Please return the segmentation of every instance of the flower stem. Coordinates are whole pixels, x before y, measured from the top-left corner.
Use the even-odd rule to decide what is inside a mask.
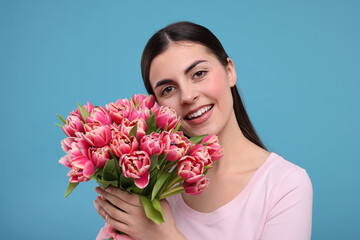
[[[168,172],[173,166],[177,164],[177,161],[173,161],[175,162],[170,162],[169,164],[165,165],[163,171]]]
[[[171,196],[177,194],[178,194],[184,191],[184,188],[182,184],[181,184],[177,186],[168,190],[169,191],[165,191],[160,197],[160,200]]]
[[[165,192],[171,188],[177,183],[183,180],[184,179],[180,176],[178,176],[176,177],[170,181],[167,185],[167,186],[164,191]]]

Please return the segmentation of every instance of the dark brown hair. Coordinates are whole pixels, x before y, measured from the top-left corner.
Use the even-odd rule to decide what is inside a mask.
[[[144,49],[141,60],[141,65],[142,77],[146,88],[149,94],[154,94],[153,90],[150,84],[149,75],[151,63],[154,58],[166,50],[172,42],[183,41],[189,41],[201,44],[207,48],[210,53],[214,54],[223,66],[227,66],[228,62],[228,56],[219,40],[205,27],[189,22],[178,22],[169,25],[155,33],[149,40]],[[264,149],[266,148],[258,136],[249,118],[236,86],[236,84],[231,90],[233,101],[233,106],[238,124],[244,136],[252,142]]]

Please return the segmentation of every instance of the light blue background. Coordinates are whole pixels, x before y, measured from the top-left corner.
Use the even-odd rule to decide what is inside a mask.
[[[313,226],[313,239],[360,239],[359,220],[360,140],[360,83],[360,1],[341,0],[323,1],[318,0],[300,1],[283,0],[223,1],[142,1],[108,0],[36,1],[0,0],[1,162],[0,239],[94,239],[103,222],[93,208],[93,201],[96,196],[94,183],[81,184],[67,199],[63,198],[67,185],[67,169],[57,162],[64,155],[59,142],[66,136],[53,122],[59,122],[56,112],[65,117],[75,108],[77,102],[85,104],[87,100],[99,106],[138,93],[145,92],[140,75],[140,57],[147,40],[157,30],[174,21],[189,20],[204,25],[214,31],[235,63],[238,76],[238,85],[244,98],[249,114],[259,134],[270,149],[306,169],[312,180],[314,191]]]

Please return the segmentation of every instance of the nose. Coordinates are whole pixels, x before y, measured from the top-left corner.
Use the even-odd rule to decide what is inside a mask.
[[[197,100],[199,96],[198,92],[195,87],[191,84],[186,84],[182,86],[181,93],[181,101],[180,99],[181,104],[191,104],[195,102]]]

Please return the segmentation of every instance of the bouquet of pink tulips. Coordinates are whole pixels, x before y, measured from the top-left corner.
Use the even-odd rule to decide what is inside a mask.
[[[104,189],[111,185],[139,195],[147,216],[156,223],[160,224],[164,221],[163,214],[159,200],[184,191],[189,194],[196,195],[202,192],[209,182],[204,176],[208,168],[211,168],[212,162],[222,157],[222,151],[215,135],[205,135],[188,138],[179,130],[180,120],[174,110],[156,104],[154,96],[141,95],[133,95],[132,100],[120,99],[114,103],[107,104],[105,108],[101,106],[94,107],[91,103],[83,106],[78,104],[78,109],[70,113],[66,120],[59,116],[64,126],[59,125],[68,137],[61,141],[61,147],[67,154],[58,161],[69,168],[69,184],[65,197],[71,193],[79,183],[93,179]]]

